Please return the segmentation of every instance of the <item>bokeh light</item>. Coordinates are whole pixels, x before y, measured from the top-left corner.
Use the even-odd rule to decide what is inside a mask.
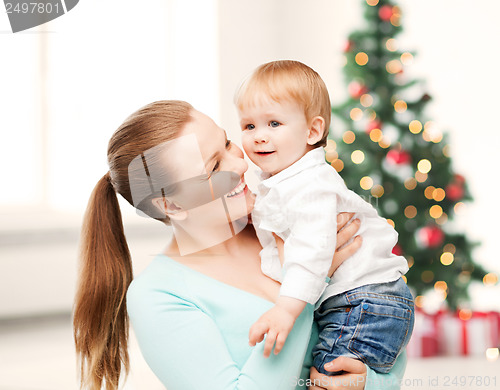
[[[395,59],[388,62],[387,61],[386,68],[387,72],[391,74],[395,74],[400,72],[402,69],[402,64],[399,60]]]
[[[383,196],[384,192],[384,187],[380,185],[376,185],[372,187],[371,192],[372,196],[379,198]]]
[[[386,220],[389,224],[390,225],[394,228],[395,228],[395,222],[391,219],[386,219]]]
[[[498,281],[498,277],[496,274],[492,273],[487,273],[483,278],[483,283],[486,285],[495,285]]]
[[[447,283],[444,281],[437,281],[434,285],[434,289],[437,291],[446,291],[447,289]]]
[[[366,0],[367,4],[371,6],[376,6],[379,2],[379,0]]]
[[[409,178],[405,180],[404,185],[406,189],[411,190],[415,189],[417,185],[417,182],[415,178]]]
[[[415,174],[415,178],[418,182],[422,183],[426,181],[428,177],[428,175],[419,171],[418,170]]]
[[[421,122],[417,120],[414,120],[410,122],[409,127],[410,132],[414,133],[412,134],[417,134],[421,131],[423,127]]]
[[[433,271],[429,270],[422,271],[421,278],[424,283],[428,283],[432,282],[434,278],[434,274]]]
[[[391,51],[392,52],[396,51],[398,49],[398,45],[396,40],[393,38],[391,38],[386,41],[386,46],[387,50]]]
[[[396,112],[401,113],[405,112],[407,109],[407,104],[406,102],[402,100],[399,100],[394,103],[394,108]]]
[[[441,202],[445,198],[446,194],[445,190],[441,188],[436,188],[433,192],[432,196],[435,201]]]
[[[429,209],[429,213],[431,217],[435,219],[440,218],[443,213],[442,207],[438,205],[434,205]]]
[[[344,166],[344,164],[342,160],[340,159],[336,159],[331,162],[331,166],[335,168],[337,172],[341,172],[343,170]]]
[[[413,61],[413,56],[411,53],[407,52],[406,52],[402,54],[400,58],[401,58],[401,62],[405,65],[411,65]]]
[[[410,219],[414,218],[417,214],[417,209],[415,206],[411,205],[409,206],[407,206],[404,211],[405,216]]]
[[[355,61],[358,65],[362,66],[366,65],[369,59],[367,54],[363,52],[358,52],[355,57]]]
[[[452,253],[448,252],[444,252],[440,257],[440,261],[443,265],[447,266],[452,264],[454,260],[454,256]]]
[[[370,107],[373,103],[373,97],[369,94],[363,94],[360,98],[360,103],[365,107]]]
[[[443,247],[443,251],[445,252],[449,252],[453,254],[455,254],[456,250],[456,247],[452,244],[447,244]]]
[[[376,128],[370,131],[370,139],[374,142],[378,142],[382,140],[383,134],[381,130],[377,128]]]
[[[359,108],[355,107],[357,108],[353,108],[350,112],[350,118],[354,121],[358,121],[362,119],[363,115],[363,111]]]
[[[356,150],[351,153],[351,160],[356,164],[360,164],[364,161],[365,157],[364,153],[360,150]]]
[[[355,141],[356,137],[354,133],[355,132],[350,131],[346,131],[343,135],[343,139],[344,143],[348,144],[352,144]]]
[[[459,311],[459,318],[464,321],[470,320],[472,317],[472,311],[469,309],[463,309]]]
[[[431,170],[432,166],[431,162],[430,161],[426,159],[423,159],[418,162],[417,167],[418,171],[422,173],[426,174]]]
[[[368,190],[372,188],[373,186],[373,179],[367,175],[360,180],[360,187],[365,190]]]
[[[429,186],[424,190],[424,194],[427,199],[433,199],[433,194],[435,190],[435,187],[433,186]]]
[[[487,348],[486,353],[486,357],[488,361],[496,361],[499,357],[499,348]]]

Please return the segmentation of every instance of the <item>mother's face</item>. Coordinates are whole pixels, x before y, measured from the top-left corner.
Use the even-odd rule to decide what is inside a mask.
[[[167,198],[173,204],[172,208],[179,214],[181,210],[189,212],[193,204],[199,207],[200,199],[203,191],[212,196],[207,202],[216,198],[221,197],[224,201],[226,224],[228,219],[233,221],[249,214],[253,207],[254,198],[245,183],[244,174],[248,170],[248,165],[240,148],[229,141],[226,132],[221,128],[210,118],[201,112],[195,110],[191,112],[191,120],[187,123],[177,139],[173,141],[173,146],[165,156],[169,161],[168,165],[175,168],[175,179],[178,188],[172,196]],[[203,219],[213,224],[219,219],[214,215],[216,208],[205,207],[203,211]],[[196,185],[191,179],[201,176],[206,175],[211,178],[208,186]],[[224,176],[224,172],[231,172],[233,180],[229,181],[229,176]],[[198,202],[192,201],[197,197]]]

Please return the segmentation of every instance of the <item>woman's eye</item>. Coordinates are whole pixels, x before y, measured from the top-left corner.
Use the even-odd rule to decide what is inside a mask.
[[[276,121],[272,121],[268,124],[272,127],[275,128],[281,125],[280,124],[280,123]]]
[[[227,140],[226,143],[226,149],[229,149],[232,143],[231,144],[231,140]]]
[[[251,130],[255,129],[255,125],[251,124],[249,124],[245,126],[246,131],[247,130]]]

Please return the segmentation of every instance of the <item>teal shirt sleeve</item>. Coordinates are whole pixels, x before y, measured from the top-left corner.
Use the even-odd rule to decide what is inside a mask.
[[[268,359],[263,356],[264,342],[254,347],[242,367],[238,366],[228,350],[223,334],[217,323],[217,313],[207,313],[199,307],[192,300],[156,289],[145,288],[132,284],[127,295],[128,312],[143,356],[154,373],[169,390],[201,389],[208,390],[257,390],[270,389],[277,390],[294,389],[309,342],[313,317],[313,305],[307,305],[288,337],[284,348],[276,357],[273,353]],[[248,340],[241,340],[241,343],[248,343]]]

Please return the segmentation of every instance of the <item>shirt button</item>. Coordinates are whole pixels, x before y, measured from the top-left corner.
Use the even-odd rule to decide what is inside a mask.
[[[363,307],[364,310],[367,310],[368,308],[368,304],[366,303],[364,303],[362,307]]]

